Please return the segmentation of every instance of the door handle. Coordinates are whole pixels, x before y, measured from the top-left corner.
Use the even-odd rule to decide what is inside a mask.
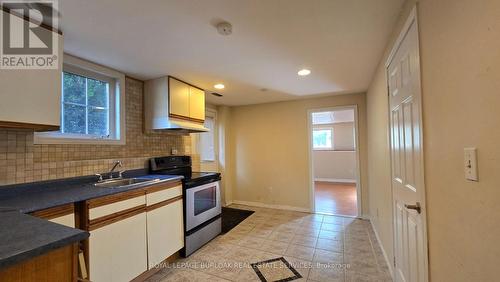
[[[419,202],[418,201],[415,205],[411,205],[405,204],[405,206],[404,204],[405,208],[409,209],[416,210],[419,215],[421,212],[421,207]]]

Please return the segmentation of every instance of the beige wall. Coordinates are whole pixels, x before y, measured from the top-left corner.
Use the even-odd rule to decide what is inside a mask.
[[[497,281],[500,258],[500,224],[499,188],[500,178],[499,122],[500,94],[500,1],[494,0],[475,1],[437,0],[419,0],[420,45],[422,73],[425,179],[428,217],[429,269],[431,281]],[[381,64],[367,95],[369,152],[369,165],[370,209],[385,249],[392,259],[392,235],[388,233],[390,229],[390,200],[389,161],[387,142],[387,96],[384,70]],[[478,147],[479,183],[464,180],[463,163],[463,147]]]
[[[500,149],[500,14],[500,0],[469,1],[445,0],[421,0],[419,10],[422,70],[425,174],[427,195],[430,262],[430,274],[433,281],[498,281],[498,268],[500,264],[500,203]],[[479,175],[480,181],[476,183],[464,180],[463,157],[463,147],[478,147]]]
[[[358,105],[359,117],[359,129],[361,168],[366,173],[366,113],[365,94],[354,94],[321,98],[236,107],[231,108],[231,143],[230,152],[235,171],[232,186],[233,200],[238,201],[256,202],[271,205],[280,205],[310,210],[310,196],[310,186],[308,125],[307,112],[310,109],[350,105]],[[362,192],[363,212],[367,212],[367,194],[362,186]],[[362,185],[366,183],[366,174],[361,173]]]

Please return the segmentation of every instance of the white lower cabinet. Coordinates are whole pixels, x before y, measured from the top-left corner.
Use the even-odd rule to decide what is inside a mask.
[[[147,270],[147,247],[146,243],[147,239],[146,228],[146,212],[138,214],[96,229],[90,232],[89,245],[90,260],[89,261],[90,279],[94,282],[118,282],[129,281],[138,276],[142,273]]]
[[[49,221],[69,227],[74,228],[75,228],[75,217],[74,213],[70,213],[72,214],[69,214],[51,219]]]
[[[170,257],[184,247],[183,207],[182,198],[182,186],[180,182],[159,184],[145,188],[141,190],[136,190],[89,200],[84,203],[86,207],[87,229],[90,233],[88,241],[88,254],[89,279],[93,282],[122,282],[132,280]]]
[[[148,258],[149,269],[153,268],[170,256],[181,249],[184,245],[183,222],[183,213],[182,198],[176,201],[149,211],[147,212]]]

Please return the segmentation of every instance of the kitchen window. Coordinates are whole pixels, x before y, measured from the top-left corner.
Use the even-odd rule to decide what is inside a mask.
[[[123,90],[124,76],[112,70],[72,57],[65,55],[62,75],[62,91],[60,108],[61,112],[60,131],[39,133],[35,134],[35,143],[44,144],[65,144],[69,143],[84,144],[124,144],[124,111]]]
[[[317,129],[313,129],[313,149],[316,150],[333,150],[333,128],[315,128]]]
[[[61,110],[61,133],[76,135],[80,137],[88,137],[104,139],[110,138],[114,133],[115,129],[113,116],[115,116],[114,97],[114,80],[109,78],[92,75],[85,76],[78,74],[80,72],[71,72],[67,70],[63,72],[63,79]]]

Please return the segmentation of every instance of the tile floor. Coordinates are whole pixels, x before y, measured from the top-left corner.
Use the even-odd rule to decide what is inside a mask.
[[[235,208],[256,210],[253,214],[229,232],[218,237],[186,259],[182,259],[167,266],[163,265],[158,273],[148,279],[149,282],[158,281],[262,281],[252,267],[256,267],[266,281],[392,281],[381,250],[376,240],[375,235],[368,221],[349,218],[261,208],[231,205]],[[297,271],[289,269],[288,265]]]
[[[315,184],[315,204],[316,212],[340,215],[353,216],[357,216],[357,198],[356,185],[347,183],[333,183],[316,181]]]

